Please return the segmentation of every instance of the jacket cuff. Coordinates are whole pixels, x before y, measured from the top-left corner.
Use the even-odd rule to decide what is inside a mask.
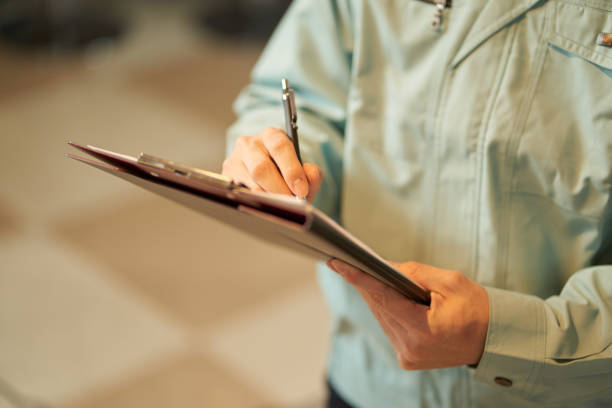
[[[490,310],[489,324],[484,352],[474,374],[474,379],[488,384],[494,387],[507,389],[527,397],[533,394],[538,373],[542,365],[545,353],[545,332],[546,328],[545,319],[544,301],[537,297],[495,288],[486,287],[489,298]]]

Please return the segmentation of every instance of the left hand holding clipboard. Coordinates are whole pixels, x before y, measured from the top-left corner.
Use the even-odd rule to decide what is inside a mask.
[[[401,367],[407,370],[443,368],[464,365],[477,365],[483,353],[489,324],[489,299],[486,290],[480,285],[457,271],[443,269],[415,262],[393,263],[396,269],[431,293],[431,301],[429,306],[418,304],[407,298],[395,290],[349,264],[334,259],[327,262],[328,266],[339,274],[359,292],[388,338],[396,353],[397,360]]]

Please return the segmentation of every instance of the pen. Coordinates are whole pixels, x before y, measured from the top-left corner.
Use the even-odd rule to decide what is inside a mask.
[[[300,153],[297,129],[297,111],[295,104],[294,91],[290,88],[289,81],[284,77],[281,82],[282,88],[282,99],[285,115],[286,132],[293,144],[297,157],[302,165],[302,161]]]

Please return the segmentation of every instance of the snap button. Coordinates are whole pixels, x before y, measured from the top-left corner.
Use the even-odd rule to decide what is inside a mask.
[[[612,33],[600,32],[597,38],[597,45],[609,47],[612,47]]]
[[[511,380],[503,377],[495,377],[494,382],[495,380],[495,383],[501,386],[508,387],[512,386],[512,384],[513,384]]]

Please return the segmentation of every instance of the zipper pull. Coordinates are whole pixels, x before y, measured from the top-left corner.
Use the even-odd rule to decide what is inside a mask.
[[[445,11],[450,5],[450,0],[435,0],[436,9],[432,23],[433,30],[441,31],[444,27],[444,15]]]

